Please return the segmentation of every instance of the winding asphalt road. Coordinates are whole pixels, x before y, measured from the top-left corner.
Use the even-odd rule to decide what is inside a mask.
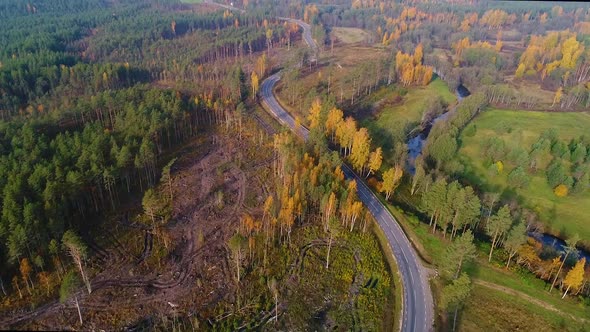
[[[356,173],[343,163],[342,167],[346,178],[355,179],[357,183],[358,196],[368,209],[383,231],[397,263],[402,282],[403,292],[401,323],[401,332],[429,332],[433,330],[433,300],[428,277],[428,273],[421,263],[413,247],[397,221],[389,211]],[[280,79],[280,72],[269,77],[263,81],[259,94],[266,109],[283,125],[289,128],[304,139],[308,138],[309,130],[302,126],[297,126],[294,119],[279,103],[275,97],[273,91],[274,86]],[[282,17],[278,19],[297,23],[303,30],[303,37],[308,46],[316,53],[318,47],[311,35],[311,29],[310,25],[300,20]],[[206,2],[228,9],[242,11],[244,10],[206,0]]]
[[[359,197],[372,214],[384,233],[396,259],[403,286],[403,300],[401,322],[401,331],[408,332],[427,332],[433,330],[433,301],[426,269],[422,265],[408,238],[397,221],[375,195],[366,185],[360,177],[345,164],[343,164],[343,170],[347,178],[356,180]],[[280,72],[265,79],[261,85],[260,94],[263,105],[280,123],[286,126],[304,139],[308,138],[309,130],[301,126],[297,128],[295,120],[279,103],[273,93],[274,86],[280,79]],[[305,23],[299,20],[287,19],[300,25],[304,31],[304,41],[314,50],[318,47],[311,36],[311,28]]]

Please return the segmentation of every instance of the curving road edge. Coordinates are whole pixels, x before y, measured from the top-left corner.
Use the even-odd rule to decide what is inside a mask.
[[[402,310],[400,319],[401,323],[400,330],[404,332],[429,332],[433,330],[434,306],[428,278],[428,273],[421,263],[413,247],[397,221],[389,211],[356,173],[343,163],[342,166],[345,176],[350,179],[356,179],[358,196],[368,209],[384,233],[397,264],[402,283],[403,292],[402,299]],[[301,125],[298,129],[294,119],[279,103],[275,97],[273,91],[275,85],[280,79],[280,73],[276,73],[263,81],[259,92],[263,107],[282,124],[306,140],[309,134],[309,130]],[[308,46],[317,53],[318,47],[311,35],[311,29],[310,25],[300,20],[282,17],[278,17],[278,19],[297,23],[303,30],[303,38]],[[242,9],[217,3],[210,0],[205,0],[206,3],[219,6],[226,9],[244,12]]]
[[[343,163],[342,168],[347,178],[356,180],[358,195],[375,219],[385,235],[397,263],[402,282],[403,294],[401,319],[401,331],[408,332],[420,331],[427,332],[433,330],[433,300],[428,277],[428,273],[421,263],[413,247],[397,221],[371,190],[356,173]],[[297,128],[295,120],[279,103],[273,93],[274,86],[280,79],[280,73],[276,73],[263,81],[260,91],[263,106],[282,124],[289,128],[304,139],[308,138],[309,130],[304,127]],[[300,20],[280,18],[294,22],[301,26],[304,32],[304,39],[310,48],[315,50],[317,46],[311,35],[310,26]]]

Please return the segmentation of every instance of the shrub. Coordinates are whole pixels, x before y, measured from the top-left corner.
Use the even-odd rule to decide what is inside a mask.
[[[467,126],[464,131],[464,135],[467,137],[471,137],[475,136],[476,132],[477,132],[477,128],[475,124],[473,124],[468,126]]]
[[[568,195],[568,188],[566,185],[562,184],[561,184],[554,188],[554,194],[558,197],[564,197]]]
[[[524,170],[523,167],[520,166],[516,168],[509,174],[508,179],[508,183],[509,181],[510,185],[516,188],[523,188],[527,187],[530,181],[529,177]]]
[[[555,158],[549,165],[546,171],[546,175],[548,183],[553,187],[555,187],[564,182],[567,178],[566,169],[561,160]]]
[[[504,166],[502,161],[497,161],[495,164],[497,171],[498,174],[501,174],[503,172]]]

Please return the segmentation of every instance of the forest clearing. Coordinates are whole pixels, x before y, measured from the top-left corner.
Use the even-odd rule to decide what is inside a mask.
[[[244,330],[473,331],[539,330],[544,331],[586,331],[590,311],[590,231],[586,218],[590,200],[590,112],[590,6],[584,3],[457,1],[450,3],[437,1],[283,0],[232,1],[168,0],[37,0],[28,3],[6,0],[0,6],[0,267],[0,328],[23,330]]]

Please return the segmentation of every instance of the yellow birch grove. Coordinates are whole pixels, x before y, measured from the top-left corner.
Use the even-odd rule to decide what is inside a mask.
[[[361,128],[354,134],[353,138],[352,147],[350,157],[351,162],[354,168],[362,174],[364,170],[368,160],[370,152],[370,147],[371,141],[368,132],[366,128]]]
[[[311,129],[318,127],[320,124],[321,102],[317,99],[312,103],[310,110],[309,109],[309,114],[307,118],[310,124],[309,127]]]
[[[519,61],[519,65],[516,72],[516,76],[520,77],[530,69],[540,74],[543,79],[552,73],[555,69],[559,68],[564,69],[566,73],[575,68],[581,60],[588,61],[583,56],[585,49],[583,43],[578,42],[576,34],[567,30],[559,32],[551,32],[544,36],[532,35],[528,44]]]
[[[471,27],[475,25],[478,21],[478,14],[476,13],[465,14],[463,21],[461,22],[460,29],[464,32],[465,32],[469,31]]]
[[[493,10],[489,10],[484,13],[482,17],[479,21],[480,25],[485,26],[491,29],[501,28],[500,27],[506,24],[512,24],[516,19],[516,15],[512,14],[510,15],[506,12],[502,10],[497,9]]]
[[[353,141],[353,137],[357,130],[356,121],[351,117],[347,117],[345,121],[341,122],[336,129],[336,139],[340,147],[344,149],[344,154],[346,155],[350,154],[352,146]]]
[[[316,5],[314,4],[310,5],[307,5],[304,10],[304,21],[308,23],[311,23],[316,16],[318,15],[319,11]]]
[[[369,168],[367,176],[373,174],[378,170],[379,170],[382,164],[382,148],[378,147],[375,151],[370,153],[369,160]]]
[[[386,196],[386,200],[388,201],[392,194],[399,184],[403,174],[403,170],[399,166],[395,166],[386,171],[383,175],[383,183],[381,188],[381,192],[384,192]]]
[[[336,130],[340,125],[343,121],[343,113],[340,109],[334,108],[332,108],[329,112],[327,117],[326,124],[326,135],[330,136],[331,141],[334,141],[335,137]]]
[[[422,43],[419,43],[416,48],[414,52],[413,61],[414,59],[414,65],[422,64],[423,56],[423,47]]]
[[[433,68],[430,66],[422,65],[423,50],[421,44],[419,44],[415,51],[414,55],[407,54],[400,51],[397,52],[395,61],[396,71],[402,85],[407,86],[414,84],[419,85],[426,85],[431,81],[433,73]]]
[[[567,287],[562,298],[566,298],[565,297],[570,289],[576,290],[583,284],[585,270],[584,269],[586,260],[587,259],[583,258],[577,262],[573,268],[569,271],[564,280],[564,285]]]

